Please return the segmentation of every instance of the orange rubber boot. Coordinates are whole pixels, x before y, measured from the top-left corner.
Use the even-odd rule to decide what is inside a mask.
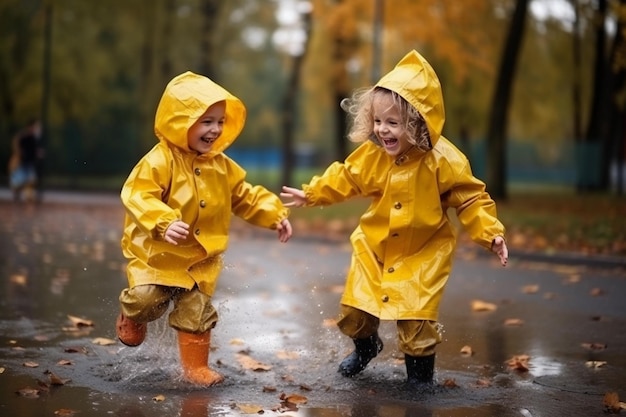
[[[121,312],[116,319],[116,332],[119,340],[124,344],[128,346],[133,347],[140,345],[145,339],[147,331],[147,323],[138,323],[126,317]]]
[[[195,334],[178,331],[178,338],[181,363],[185,379],[193,384],[210,386],[221,383],[224,380],[223,376],[208,367],[208,361],[210,346],[210,331],[200,334]]]

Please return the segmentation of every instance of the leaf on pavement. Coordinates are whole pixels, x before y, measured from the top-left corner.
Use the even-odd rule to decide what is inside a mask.
[[[285,402],[296,405],[302,404],[306,404],[308,401],[307,397],[297,394],[290,394],[288,395],[283,393],[279,398],[284,402]]]
[[[299,358],[299,354],[298,352],[281,350],[276,353],[276,356],[280,359],[290,360],[294,360]]]
[[[506,326],[522,326],[524,323],[525,322],[521,319],[515,318],[505,319],[504,324]]]
[[[161,402],[165,400],[167,398],[164,395],[160,394],[152,398],[153,401],[157,402]]]
[[[111,339],[100,337],[99,337],[92,340],[92,343],[96,345],[107,346],[112,345],[117,343],[116,341]]]
[[[244,404],[237,404],[237,408],[241,413],[246,414],[260,414],[264,411],[262,407],[258,405]]]
[[[619,414],[622,409],[626,409],[626,403],[620,401],[617,392],[607,392],[603,398],[604,411],[609,414]]]
[[[13,284],[25,287],[28,283],[28,279],[26,275],[22,274],[15,274],[11,275],[10,280],[11,284]]]
[[[487,311],[489,312],[494,311],[498,308],[495,304],[479,300],[472,300],[471,305],[471,307],[472,311],[477,312],[482,312]]]
[[[29,361],[23,363],[23,366],[31,368],[35,368],[39,366],[39,364],[35,362]]]
[[[259,362],[248,355],[239,353],[235,355],[237,360],[244,369],[255,371],[268,371],[273,368],[269,365],[264,364]]]
[[[66,417],[71,417],[78,413],[79,413],[79,411],[70,409],[58,409],[60,410],[56,410],[54,413],[55,416]]]
[[[605,350],[608,346],[607,344],[594,342],[592,343],[582,343],[581,346],[586,349],[594,351],[600,351]]]
[[[516,371],[525,372],[529,371],[529,365],[530,355],[515,355],[510,359],[506,362],[509,368]]]
[[[538,292],[539,290],[539,285],[535,284],[531,285],[527,285],[523,287],[522,288],[522,292],[526,294],[534,294]]]
[[[48,374],[49,378],[50,385],[61,386],[71,381],[71,379],[64,379],[60,377],[54,373],[50,371],[46,371],[45,373]]]
[[[466,345],[461,348],[460,353],[464,356],[472,356],[474,353],[472,347],[468,345]]]
[[[585,364],[586,366],[590,368],[597,369],[602,367],[606,365],[608,363],[605,361],[587,361]]]
[[[85,319],[75,316],[71,315],[67,315],[68,318],[72,323],[75,327],[93,327],[94,325],[93,321]]]
[[[26,387],[16,391],[16,394],[23,397],[30,398],[38,398],[40,394],[41,390],[30,387]]]
[[[601,296],[605,294],[604,290],[603,290],[600,288],[594,288],[590,290],[590,295],[594,297],[596,297]]]

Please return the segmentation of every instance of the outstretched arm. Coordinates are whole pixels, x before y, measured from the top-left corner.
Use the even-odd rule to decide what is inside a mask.
[[[280,196],[288,200],[283,204],[287,207],[296,207],[296,208],[305,206],[307,202],[305,194],[303,190],[286,186],[283,186]]]
[[[288,241],[292,235],[292,227],[290,221],[287,219],[283,219],[277,226],[278,235],[280,243],[284,243]]]
[[[505,241],[503,237],[499,236],[493,240],[491,248],[492,252],[493,252],[499,256],[502,266],[506,266],[508,261],[508,249]]]

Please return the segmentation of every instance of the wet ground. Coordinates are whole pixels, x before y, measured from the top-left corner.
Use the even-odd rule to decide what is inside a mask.
[[[114,342],[114,320],[118,310],[117,297],[126,283],[119,246],[122,213],[115,196],[83,196],[60,194],[50,196],[39,206],[16,206],[0,200],[0,385],[0,416],[236,416],[261,413],[266,416],[319,417],[411,416],[415,417],[604,416],[603,396],[611,391],[626,399],[626,271],[626,264],[589,265],[579,262],[544,262],[515,257],[515,247],[507,269],[474,249],[461,246],[441,310],[444,340],[437,350],[436,388],[420,391],[404,386],[405,369],[396,345],[394,323],[383,323],[380,332],[386,347],[362,374],[349,380],[336,373],[337,365],[353,346],[333,325],[350,253],[348,244],[296,235],[288,244],[279,244],[273,233],[236,224],[222,277],[214,301],[221,318],[213,333],[212,363],[226,378],[224,385],[199,389],[180,380],[175,336],[162,320],[150,324],[147,342],[135,349]],[[509,360],[528,355],[528,371],[509,367]],[[487,311],[475,311],[471,305],[476,299],[489,304]],[[471,347],[471,356],[460,353],[465,346]],[[83,323],[69,320],[68,316],[82,319]]]

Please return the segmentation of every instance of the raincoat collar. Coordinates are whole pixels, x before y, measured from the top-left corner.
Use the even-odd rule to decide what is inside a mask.
[[[434,147],[442,133],[445,117],[442,91],[440,82],[434,70],[426,60],[417,51],[413,50],[404,56],[392,70],[381,78],[375,87],[382,87],[397,93],[417,109],[425,120],[428,128],[432,145]]]
[[[211,150],[207,155],[211,156],[222,152],[232,144],[241,132],[245,123],[246,115],[246,110],[242,101],[208,78],[188,71],[173,78],[166,87],[157,109],[155,119],[155,133],[158,139],[169,143],[187,152],[194,152],[188,147],[187,134],[188,130],[199,117],[213,104],[220,101],[226,101],[226,111],[223,132],[213,145]]]

